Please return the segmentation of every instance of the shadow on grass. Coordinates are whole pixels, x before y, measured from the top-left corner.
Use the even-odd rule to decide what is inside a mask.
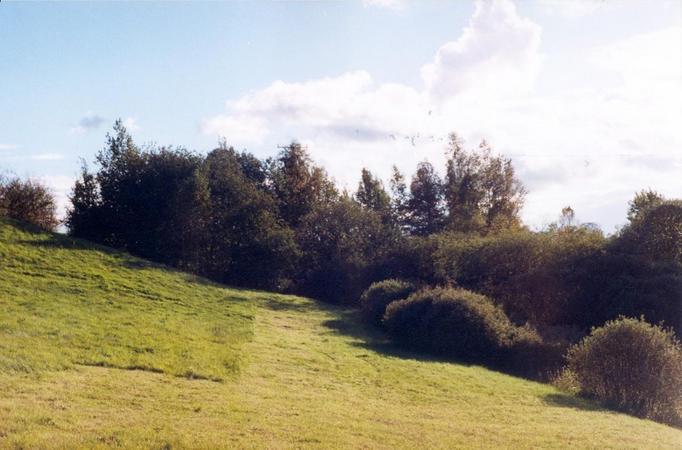
[[[545,403],[551,406],[556,406],[585,411],[596,411],[616,414],[617,412],[603,407],[595,402],[569,394],[560,393],[546,394],[542,399]]]
[[[435,355],[403,347],[393,342],[385,332],[364,322],[358,311],[346,309],[337,312],[338,318],[326,321],[322,324],[331,330],[330,332],[354,338],[356,340],[351,345],[389,357],[413,360],[422,362],[449,363],[470,367],[475,366],[485,367],[486,369],[512,376],[533,381],[543,381],[547,383],[547,379],[522,373],[517,370],[506,368],[499,363],[486,363],[478,361],[470,361]],[[617,411],[605,407],[592,400],[565,393],[551,393],[542,397],[542,401],[549,405],[587,411],[594,411],[617,414]]]
[[[453,363],[468,366],[481,364],[425,353],[403,347],[393,342],[385,332],[363,321],[359,311],[353,309],[343,308],[336,308],[336,313],[340,318],[324,321],[323,325],[331,330],[329,332],[350,337],[356,340],[351,345],[386,356],[397,358],[414,360],[422,362],[430,362]]]
[[[93,249],[93,244],[76,239],[72,239],[64,237],[54,237],[56,238],[48,239],[20,240],[17,242],[20,244],[27,245],[39,248],[52,249]]]

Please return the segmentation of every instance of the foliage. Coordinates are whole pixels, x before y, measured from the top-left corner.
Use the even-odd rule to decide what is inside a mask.
[[[360,181],[354,198],[364,207],[377,212],[386,220],[390,219],[391,215],[391,200],[380,179],[376,178],[369,170],[363,167]]]
[[[136,255],[236,285],[280,289],[286,287],[298,254],[293,231],[280,221],[275,200],[267,190],[264,165],[250,155],[223,146],[203,157],[183,149],[161,148],[139,149],[121,122],[116,121],[113,135],[107,135],[107,145],[98,155],[99,170],[93,175],[84,169],[71,194],[72,206],[67,219],[70,234],[117,248],[125,249]]]
[[[56,214],[56,203],[53,195],[49,189],[38,181],[30,179],[23,180],[16,177],[6,180],[0,178],[0,217],[7,217],[34,225],[44,230],[53,230],[59,223]]]
[[[632,223],[637,222],[646,212],[652,208],[660,205],[664,200],[663,196],[657,192],[650,189],[648,190],[643,190],[637,193],[634,198],[630,201],[627,216],[628,220]]]
[[[448,225],[451,230],[463,232],[479,232],[484,233],[517,228],[522,224],[519,215],[526,193],[524,186],[516,176],[511,160],[500,156],[493,156],[491,147],[483,140],[477,150],[468,151],[464,149],[458,136],[453,133],[450,137],[444,189],[444,195],[448,210]]]
[[[297,228],[304,217],[313,210],[316,205],[334,200],[338,195],[336,188],[329,179],[324,169],[313,164],[305,148],[293,141],[289,146],[283,148],[276,159],[267,162],[268,169],[268,184],[277,204],[281,216],[286,223],[293,228]]]
[[[403,232],[409,232],[409,217],[410,213],[408,204],[409,200],[409,194],[405,178],[395,164],[392,168],[392,175],[390,181],[390,189],[392,198],[391,207],[394,220]]]
[[[667,200],[653,199],[650,204],[639,211],[634,221],[622,233],[620,240],[620,248],[625,252],[636,254],[653,261],[671,261],[682,265],[682,200]]]
[[[292,230],[278,220],[274,199],[247,175],[243,168],[243,157],[232,149],[223,147],[210,152],[204,161],[202,169],[207,179],[209,193],[208,208],[208,231],[206,253],[203,257],[205,273],[214,279],[231,284],[276,289],[286,288],[290,283],[290,277],[298,256],[298,250]]]
[[[407,281],[396,279],[389,279],[373,283],[366,289],[361,298],[360,303],[362,314],[365,320],[375,325],[381,325],[383,321],[383,317],[387,306],[394,301],[405,299],[416,290],[415,284]]]
[[[356,304],[362,292],[375,278],[384,262],[388,259],[391,249],[399,238],[396,230],[383,222],[381,216],[372,210],[365,209],[348,196],[343,196],[336,202],[317,205],[303,220],[297,231],[297,240],[303,256],[299,264],[298,286],[301,293],[337,303]]]
[[[410,195],[406,205],[409,209],[408,223],[410,231],[414,234],[422,236],[431,234],[440,231],[444,225],[445,217],[443,205],[443,189],[441,180],[432,164],[426,161],[418,164],[416,173],[412,178],[410,185]]]
[[[450,356],[475,361],[492,361],[501,356],[505,349],[510,348],[516,339],[522,334],[522,330],[512,324],[502,310],[486,297],[466,290],[447,288],[432,288],[418,291],[406,299],[393,302],[386,309],[384,320],[389,333],[399,342],[410,347],[436,354]]]
[[[579,280],[574,276],[575,272],[603,248],[605,241],[600,231],[579,227],[575,228],[534,233],[526,231],[508,232],[486,237],[445,234],[438,237],[438,247],[433,255],[436,277],[441,282],[454,282],[463,287],[483,293],[499,301],[510,316],[517,322],[523,323],[529,321],[536,325],[579,324],[584,313]]]
[[[639,416],[673,424],[682,424],[682,348],[672,332],[637,319],[621,318],[607,323],[602,327],[593,329],[591,334],[579,344],[571,348],[568,354],[568,370],[573,373],[583,393],[618,408]]]

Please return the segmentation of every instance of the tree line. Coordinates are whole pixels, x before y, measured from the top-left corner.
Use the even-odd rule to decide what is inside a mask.
[[[380,179],[364,168],[356,193],[339,190],[323,168],[316,165],[302,146],[294,141],[272,158],[261,160],[247,152],[240,152],[224,143],[205,155],[171,147],[143,148],[137,145],[119,120],[96,158],[97,170],[92,172],[85,166],[74,188],[66,223],[71,235],[125,250],[136,255],[234,285],[296,292],[338,302],[355,303],[363,289],[373,280],[398,270],[400,251],[411,236],[426,236],[445,231],[487,234],[506,229],[521,229],[519,214],[525,192],[509,160],[494,155],[485,142],[475,151],[464,150],[458,138],[452,134],[446,176],[442,181],[432,164],[422,161],[410,181],[394,167],[389,193]]]
[[[612,236],[605,236],[597,226],[577,223],[572,208],[565,208],[557,222],[539,231],[528,230],[519,216],[526,192],[509,159],[494,154],[487,142],[468,149],[454,133],[449,139],[443,178],[429,161],[420,162],[410,178],[395,168],[387,186],[367,169],[363,169],[355,193],[339,189],[323,168],[313,162],[304,147],[293,141],[272,158],[261,159],[223,143],[205,155],[173,147],[138,146],[119,119],[96,157],[95,171],[84,165],[70,197],[71,204],[65,221],[69,234],[228,284],[302,294],[337,303],[358,304],[362,293],[371,283],[391,278],[407,280],[417,286],[448,286],[476,291],[493,299],[515,323],[544,327],[566,327],[584,331],[621,315],[640,317],[682,331],[682,201],[665,199],[653,190],[639,192],[630,203],[627,225]],[[0,179],[0,214],[52,229],[56,224],[54,200],[48,190],[34,180]]]

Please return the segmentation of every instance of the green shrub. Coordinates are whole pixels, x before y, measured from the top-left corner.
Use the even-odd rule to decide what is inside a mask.
[[[603,327],[593,329],[590,335],[569,350],[567,357],[567,370],[574,374],[581,392],[586,395],[597,399],[609,406],[617,408],[638,416],[673,424],[682,424],[682,348],[672,332],[649,324],[640,319],[622,318],[608,322]]]
[[[361,309],[363,317],[369,322],[376,325],[381,325],[386,308],[391,302],[407,298],[411,294],[416,290],[415,285],[409,282],[397,279],[389,279],[373,283],[363,294],[361,298]]]
[[[500,357],[505,349],[510,348],[515,339],[526,330],[513,325],[502,310],[486,297],[463,289],[441,288],[432,288],[416,292],[406,299],[394,302],[387,307],[384,319],[387,329],[398,342],[413,348],[437,354],[477,361],[493,361]]]
[[[5,216],[23,222],[31,224],[45,230],[52,231],[59,223],[56,214],[57,207],[55,199],[49,188],[36,180],[28,179],[24,180],[15,177],[6,181],[0,176],[0,217]]]
[[[583,325],[580,321],[583,316],[581,281],[575,276],[576,270],[602,251],[606,242],[601,232],[588,226],[563,228],[552,228],[544,232],[516,231],[484,236],[443,233],[437,236],[437,249],[432,252],[432,262],[436,280],[440,283],[452,282],[466,289],[473,290],[493,298],[502,305],[509,317],[516,323],[529,322],[536,326],[547,326],[572,324]]]

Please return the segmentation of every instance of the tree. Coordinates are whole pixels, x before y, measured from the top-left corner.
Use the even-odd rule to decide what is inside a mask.
[[[571,206],[567,206],[561,209],[561,214],[558,225],[560,229],[565,229],[574,227],[575,223],[575,212]]]
[[[90,173],[84,161],[81,168],[81,176],[76,181],[69,198],[71,206],[67,211],[67,215],[65,223],[71,235],[80,237],[95,242],[102,242],[102,238],[103,226],[101,214],[101,197],[99,191],[99,185],[94,174]]]
[[[0,179],[0,217],[4,216],[34,225],[44,230],[51,231],[60,223],[56,216],[56,203],[50,190],[38,181],[29,179],[25,180],[16,177],[6,181]]]
[[[484,233],[519,227],[521,223],[519,215],[526,193],[522,183],[515,177],[515,171],[510,159],[492,155],[491,148],[484,140],[474,152],[465,150],[459,137],[453,133],[450,137],[448,149],[450,156],[447,162],[445,185],[445,198],[448,209],[448,225],[450,229],[463,232],[479,232]]]
[[[456,231],[469,232],[481,230],[484,226],[485,218],[481,207],[485,197],[483,176],[482,171],[485,163],[484,156],[475,152],[468,152],[462,146],[462,140],[453,132],[450,136],[449,147],[450,156],[447,161],[444,194],[448,211],[448,221],[449,228]]]
[[[650,189],[648,190],[643,190],[637,193],[633,199],[629,203],[629,207],[627,215],[628,220],[632,223],[636,222],[639,219],[649,210],[663,203],[664,199],[662,195]]]
[[[208,154],[204,164],[203,171],[207,179],[210,194],[209,201],[209,240],[204,260],[209,276],[220,281],[245,286],[278,289],[284,289],[288,284],[288,279],[295,263],[298,253],[292,230],[278,220],[276,204],[270,193],[262,189],[258,180],[252,177],[253,172],[244,169],[243,161],[252,159],[223,146]]]
[[[391,201],[390,197],[384,188],[383,184],[380,179],[376,178],[369,170],[363,167],[361,178],[355,197],[359,204],[368,209],[375,211],[385,218],[390,217]]]
[[[409,208],[408,204],[409,200],[409,194],[404,176],[395,165],[392,168],[393,173],[390,181],[391,199],[391,209],[394,222],[404,231],[409,230]]]
[[[511,159],[498,156],[492,156],[490,147],[484,140],[479,147],[485,156],[486,166],[484,167],[483,186],[486,194],[484,198],[484,212],[486,232],[517,228],[522,224],[519,215],[525,198],[526,190],[521,181],[516,178]]]
[[[442,230],[445,219],[443,204],[443,189],[441,180],[434,168],[429,162],[425,161],[419,164],[410,184],[410,196],[408,201],[409,215],[408,221],[413,234],[420,235],[428,235]]]
[[[682,265],[682,200],[668,200],[661,202],[655,206],[648,205],[639,212],[634,222],[624,230],[620,240],[628,252],[638,254],[652,260],[663,261],[673,261]],[[658,203],[657,199],[654,203]]]
[[[268,183],[276,201],[282,218],[294,229],[298,226],[302,218],[312,210],[317,203],[328,201],[338,196],[336,189],[324,170],[313,164],[306,150],[299,143],[293,142],[288,146],[283,148],[277,158],[268,162]]]
[[[309,214],[304,217],[297,232],[297,240],[303,253],[299,265],[300,271],[297,281],[297,289],[304,294],[338,303],[357,303],[363,290],[375,279],[375,273],[386,259],[399,236],[394,227],[386,226],[377,212],[365,208],[347,195],[343,195],[336,201],[317,204]]]

